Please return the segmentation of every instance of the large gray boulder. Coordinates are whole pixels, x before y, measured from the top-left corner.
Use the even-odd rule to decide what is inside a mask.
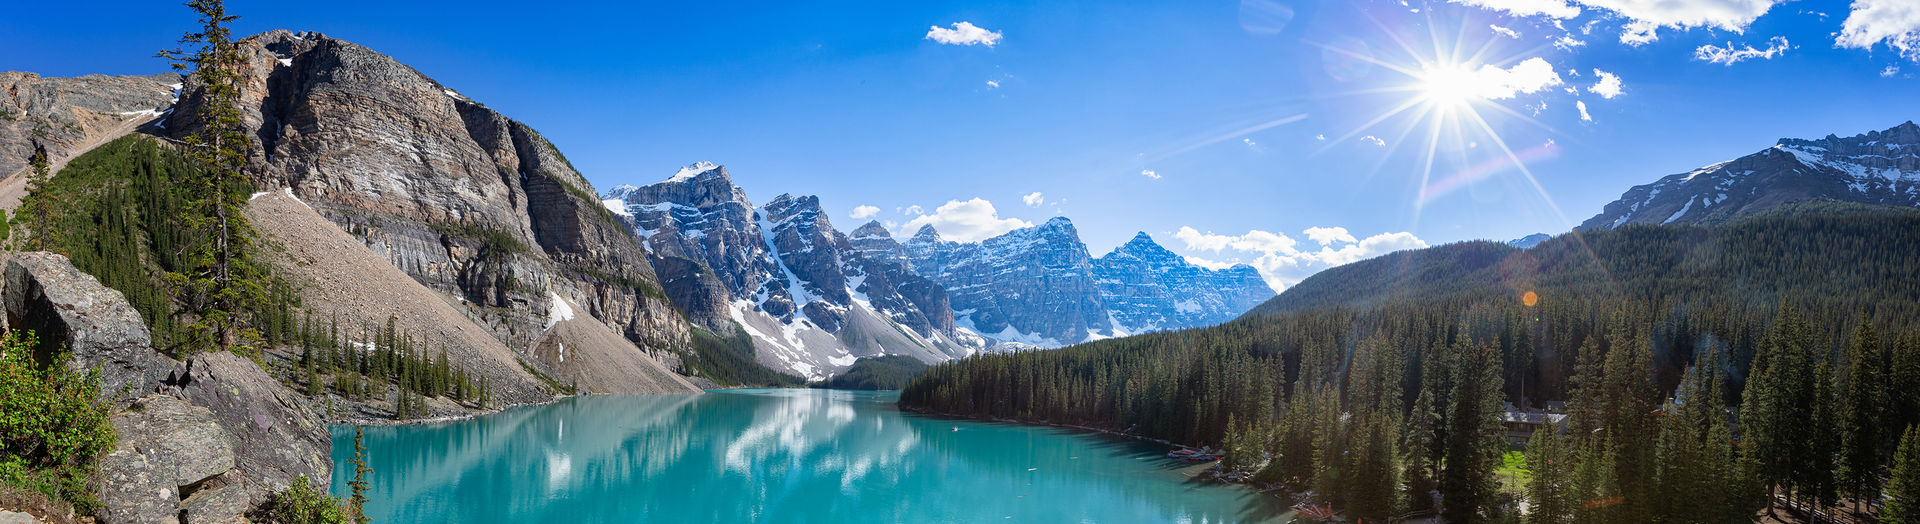
[[[3,297],[7,324],[10,329],[30,329],[40,338],[35,356],[47,361],[64,350],[64,365],[75,372],[100,371],[102,398],[113,400],[118,408],[151,391],[176,364],[151,348],[149,330],[136,310],[131,307],[121,292],[103,286],[92,276],[78,270],[63,255],[35,252],[12,255],[6,263]]]
[[[156,394],[137,399],[127,410],[112,416],[110,421],[120,434],[115,449],[100,460],[98,499],[102,501],[101,521],[111,524],[130,523],[170,523],[178,521],[183,496],[221,487],[211,480],[228,475],[235,465],[232,439],[207,408],[192,405],[172,396]],[[240,514],[237,510],[227,518]]]
[[[275,380],[252,361],[227,352],[209,352],[193,356],[175,378],[177,393],[193,405],[209,409],[214,421],[234,438],[232,450],[237,471],[222,480],[239,494],[239,502],[256,506],[265,503],[272,494],[285,489],[297,477],[306,476],[316,485],[327,486],[331,481],[330,435],[322,418],[311,409],[306,399]]]

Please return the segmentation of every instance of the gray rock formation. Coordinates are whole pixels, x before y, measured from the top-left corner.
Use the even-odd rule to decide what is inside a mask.
[[[200,353],[182,365],[152,350],[146,326],[121,294],[74,268],[64,256],[46,253],[20,253],[9,256],[0,301],[6,304],[8,329],[34,329],[48,356],[65,355],[62,364],[77,371],[99,370],[105,397],[119,400],[110,421],[120,436],[114,449],[100,459],[98,498],[104,503],[103,522],[175,522],[184,515],[188,522],[229,522],[303,475],[324,486],[331,479],[330,438],[320,418],[307,407],[308,401],[288,390],[251,361],[225,352]]]
[[[172,396],[157,394],[138,399],[127,411],[115,415],[110,419],[120,435],[114,450],[101,459],[99,497],[102,502],[101,520],[109,524],[130,523],[176,522],[181,514],[180,503],[206,489],[224,489],[216,479],[234,468],[233,441],[208,409],[192,405]],[[192,520],[211,522],[223,519],[207,514]],[[242,513],[235,511],[223,516],[228,522]]]
[[[425,286],[462,298],[508,347],[528,348],[542,329],[552,293],[574,298],[593,316],[615,325],[624,336],[650,347],[683,347],[689,342],[687,326],[666,299],[644,251],[612,213],[600,205],[591,186],[547,140],[522,123],[513,121],[396,61],[364,47],[322,35],[278,30],[245,39],[240,47],[247,56],[242,114],[257,143],[250,166],[266,186],[283,186]],[[200,95],[190,81],[178,107],[164,123],[175,135],[190,132]]]
[[[168,382],[175,392],[193,405],[209,409],[217,425],[232,437],[235,471],[224,475],[225,490],[238,495],[224,495],[223,500],[237,497],[241,508],[264,504],[270,496],[290,486],[295,478],[305,476],[317,485],[326,486],[332,480],[331,437],[320,416],[312,411],[308,398],[287,389],[252,362],[228,352],[210,352],[190,357]]]
[[[1620,199],[1606,205],[1602,212],[1578,226],[1578,230],[1611,229],[1630,224],[1709,223],[1765,211],[1791,202],[1822,199],[1882,205],[1920,206],[1920,127],[1910,121],[1894,128],[1844,138],[1831,135],[1819,140],[1781,139],[1775,146],[1749,155],[1662,178],[1652,183],[1631,188]]]
[[[156,120],[172,106],[181,76],[173,73],[139,76],[115,76],[93,75],[71,78],[48,78],[25,72],[0,72],[0,177],[9,177],[25,172],[35,146],[45,147],[51,161],[62,162],[85,150],[132,130],[139,125]]]
[[[35,351],[44,362],[59,354],[65,354],[64,364],[75,372],[100,371],[101,397],[122,404],[151,391],[174,365],[173,361],[155,352],[150,346],[150,334],[144,322],[119,291],[104,287],[93,276],[80,272],[64,256],[48,253],[18,253],[10,256],[6,263],[4,300],[7,324],[10,329],[31,329],[40,341]]]
[[[1094,279],[1118,332],[1128,334],[1209,326],[1232,320],[1276,295],[1254,267],[1242,264],[1219,270],[1196,266],[1156,243],[1142,231],[1128,242],[1094,261]]]

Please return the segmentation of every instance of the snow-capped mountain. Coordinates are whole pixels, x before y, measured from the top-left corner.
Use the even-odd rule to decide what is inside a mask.
[[[1275,294],[1252,266],[1240,265],[1218,271],[1196,266],[1161,246],[1143,233],[1101,258],[1091,257],[1070,220],[1056,217],[1043,224],[1017,230],[973,244],[944,241],[933,227],[923,227],[902,246],[916,271],[946,286],[952,298],[956,325],[1000,343],[1049,347],[1145,332],[1207,326],[1233,319]]]
[[[1156,243],[1144,232],[1140,232],[1133,239],[1094,261],[1094,278],[1116,329],[1123,334],[1214,325],[1233,319],[1276,295],[1253,266],[1242,264],[1218,270],[1196,266]]]
[[[1553,236],[1546,233],[1535,233],[1520,238],[1507,241],[1507,245],[1522,249],[1530,249],[1547,240],[1551,239]]]
[[[1776,145],[1753,154],[1663,178],[1651,184],[1633,187],[1599,214],[1580,225],[1579,229],[1608,229],[1636,223],[1666,224],[1710,222],[1766,210],[1795,201],[1823,199],[1862,203],[1911,206],[1920,205],[1920,127],[1910,121],[1891,129],[1843,138],[1831,135],[1819,140],[1781,139]]]
[[[768,367],[817,380],[851,366],[858,357],[891,354],[909,355],[932,364],[971,352],[956,341],[944,290],[892,263],[869,261],[827,220],[816,197],[781,195],[757,209],[721,166],[705,162],[684,167],[667,180],[642,187],[618,185],[602,197],[604,206],[626,219],[653,254],[668,296],[699,323],[721,333],[741,329],[754,341],[757,360]]]

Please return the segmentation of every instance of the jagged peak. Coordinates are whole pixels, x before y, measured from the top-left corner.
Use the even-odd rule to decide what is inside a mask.
[[[918,229],[916,233],[911,237],[911,241],[920,242],[938,242],[942,240],[941,236],[935,228],[931,224],[927,224]]]
[[[723,167],[708,161],[700,161],[681,168],[671,177],[665,182],[675,183],[688,181],[707,173],[712,172],[718,172],[719,176],[725,177],[726,173]]]
[[[855,229],[851,234],[851,238],[891,238],[892,234],[882,223],[876,220],[872,220]]]

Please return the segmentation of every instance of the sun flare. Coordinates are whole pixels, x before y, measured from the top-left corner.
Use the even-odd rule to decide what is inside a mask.
[[[1476,75],[1466,67],[1435,65],[1423,68],[1418,78],[1418,88],[1424,100],[1442,107],[1455,107],[1464,106],[1479,96]]]

